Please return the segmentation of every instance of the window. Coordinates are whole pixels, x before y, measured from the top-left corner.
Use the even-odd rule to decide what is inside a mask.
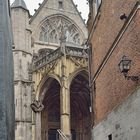
[[[63,9],[63,2],[61,1],[59,1],[59,9]]]
[[[112,134],[111,134],[109,135],[108,136],[108,140],[112,140]]]

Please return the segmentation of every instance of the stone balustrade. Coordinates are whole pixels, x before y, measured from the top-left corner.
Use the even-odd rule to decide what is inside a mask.
[[[54,61],[60,57],[63,56],[63,52],[62,54],[61,48],[59,48],[57,49],[52,52],[48,54],[42,55],[38,56],[40,55],[35,55],[35,56],[33,60],[33,70],[36,70],[42,67],[47,64],[52,63],[50,62]],[[82,58],[88,58],[88,52],[87,48],[77,47],[66,46],[65,49],[65,55],[68,56]]]

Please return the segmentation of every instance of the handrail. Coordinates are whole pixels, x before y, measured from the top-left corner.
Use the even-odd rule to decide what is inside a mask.
[[[63,139],[64,140],[69,140],[62,130],[60,129],[57,130],[57,131],[59,134]]]

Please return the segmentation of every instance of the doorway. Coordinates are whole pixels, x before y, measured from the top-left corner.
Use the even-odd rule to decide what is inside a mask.
[[[59,135],[56,129],[49,129],[48,134],[48,140],[59,140]]]
[[[72,133],[72,140],[90,140],[91,138],[91,119],[90,108],[91,104],[90,95],[90,90],[88,81],[88,73],[86,71],[82,71],[76,75],[73,79],[71,83],[70,90],[70,100],[71,118],[71,129],[73,130]]]
[[[57,131],[57,129],[60,129],[60,85],[58,81],[56,79],[52,78],[48,78],[43,87],[46,88],[45,93],[45,97],[44,95],[43,101],[44,109],[41,114],[41,127],[42,139],[40,140],[59,140],[59,135]]]

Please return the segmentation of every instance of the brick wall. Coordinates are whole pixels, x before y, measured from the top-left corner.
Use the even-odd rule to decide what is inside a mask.
[[[113,136],[112,137],[112,140],[139,140],[140,136],[139,130],[140,126],[140,105],[140,88],[139,88],[129,97],[120,105],[109,114],[106,119],[105,119],[96,126],[92,131],[92,136],[94,140],[109,140],[109,135]]]
[[[120,72],[118,67],[118,63],[119,63],[123,55],[127,56],[133,61],[131,69],[129,73],[131,75],[139,75],[140,71],[140,46],[139,48],[140,42],[140,12],[138,11],[136,15],[125,32],[118,44],[116,48],[98,76],[95,81],[96,87],[94,101],[95,122],[96,124],[103,120],[107,115],[109,113],[118,105],[129,95],[130,95],[135,88],[139,85],[139,82],[137,83],[130,80],[126,80]],[[128,16],[131,12],[135,5],[137,1],[135,0],[103,0],[102,3],[100,10],[100,15],[98,19],[97,20],[95,28],[93,29],[93,33],[91,37],[89,42],[93,43],[92,44],[92,61],[93,65],[92,70],[92,76],[93,78],[95,74],[99,68],[100,65],[104,59],[105,56],[109,50],[121,29],[124,24],[125,24],[126,20],[120,20],[120,15],[124,13]]]

